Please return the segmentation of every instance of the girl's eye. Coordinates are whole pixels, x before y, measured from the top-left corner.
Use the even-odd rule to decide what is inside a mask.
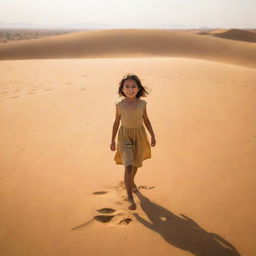
[[[130,88],[134,89],[138,87],[134,86]],[[131,87],[126,86],[124,87],[128,89],[129,88]]]

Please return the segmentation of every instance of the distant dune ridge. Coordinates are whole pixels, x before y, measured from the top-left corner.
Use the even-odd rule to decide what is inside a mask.
[[[0,60],[28,59],[45,59],[68,58],[92,58],[121,57],[185,57],[196,58],[226,63],[251,67],[256,67],[256,44],[206,36],[183,31],[156,30],[150,29],[115,29],[111,30],[107,30],[87,31],[79,32],[39,39],[34,39],[8,43],[0,46]],[[227,37],[236,34],[236,32],[228,31],[218,35]],[[249,30],[244,34],[240,32],[239,38],[248,36]]]
[[[234,29],[231,29],[227,30],[215,30],[207,32],[202,32],[198,34],[211,35],[218,37],[222,37],[220,38],[235,40],[251,42],[256,42],[256,32],[248,30]]]

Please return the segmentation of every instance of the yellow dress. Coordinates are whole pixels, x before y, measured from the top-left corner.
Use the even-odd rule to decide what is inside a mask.
[[[138,106],[134,109],[127,109],[124,105],[123,101],[116,103],[118,110],[121,115],[121,125],[118,131],[117,146],[117,150],[114,159],[117,164],[121,164],[126,166],[131,165],[138,167],[138,168],[143,166],[142,162],[146,159],[151,158],[151,146],[148,139],[145,128],[143,124],[143,112],[146,106],[147,102],[139,98]]]

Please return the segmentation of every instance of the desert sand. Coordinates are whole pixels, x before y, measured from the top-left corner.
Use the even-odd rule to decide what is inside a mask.
[[[118,43],[125,43],[127,39],[105,36],[114,31],[85,32],[13,43],[0,47],[0,72],[0,81],[1,201],[0,213],[1,255],[7,256],[20,255],[32,256],[51,255],[71,256],[98,255],[164,255],[180,256],[191,255],[202,256],[241,255],[254,256],[256,252],[255,218],[256,148],[255,118],[256,100],[255,44],[183,32],[167,33],[166,38],[174,38],[172,47],[164,49],[155,42],[153,52],[141,52],[141,45],[136,46],[134,37],[130,38],[131,48],[122,48]],[[114,163],[114,152],[110,150],[112,127],[115,115],[115,102],[119,101],[117,90],[120,79],[129,72],[137,74],[150,92],[149,96],[143,99],[147,101],[147,111],[156,136],[156,146],[152,148],[152,158],[144,161],[135,180],[140,189],[135,198],[137,209],[133,211],[127,209],[126,193],[123,183],[124,167]],[[227,47],[225,57],[217,49],[220,45]],[[83,45],[89,44],[86,39],[90,40],[91,47],[85,54]],[[194,41],[197,36],[199,45],[189,44],[187,40]],[[151,35],[158,39],[158,31],[150,31]],[[136,30],[137,35],[149,32]],[[101,37],[104,41],[104,50],[100,41]],[[141,36],[141,43],[148,45]],[[74,53],[70,48],[74,42]],[[37,47],[43,55],[38,55]]]

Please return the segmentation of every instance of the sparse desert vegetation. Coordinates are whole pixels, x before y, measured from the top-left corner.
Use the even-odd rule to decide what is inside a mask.
[[[57,35],[65,34],[73,32],[81,31],[82,30],[70,29],[18,29],[20,28],[14,29],[0,28],[0,44],[2,43],[6,43],[15,41],[31,39],[35,39],[40,38]]]

